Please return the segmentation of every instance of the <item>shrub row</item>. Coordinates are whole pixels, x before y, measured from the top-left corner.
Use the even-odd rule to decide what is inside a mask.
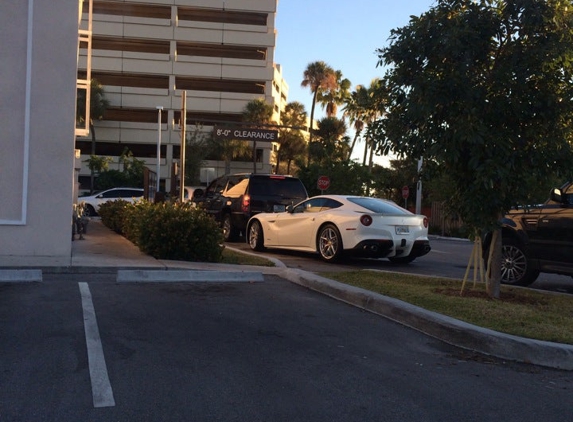
[[[220,228],[216,221],[207,214],[204,210],[195,208],[186,203],[182,204],[169,202],[153,203],[143,200],[132,203],[120,200],[103,203],[98,212],[104,225],[121,234],[138,246],[141,251],[158,259],[215,262],[221,261],[223,248],[223,236]]]

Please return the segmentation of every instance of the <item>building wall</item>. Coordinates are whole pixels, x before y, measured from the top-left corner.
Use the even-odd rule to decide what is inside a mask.
[[[92,64],[92,77],[101,81],[110,105],[102,120],[95,122],[97,144],[96,155],[104,155],[104,145],[108,144],[107,150],[138,149],[147,153],[133,153],[138,158],[143,159],[151,170],[156,169],[156,145],[159,141],[157,107],[163,107],[161,129],[161,177],[169,189],[172,163],[179,161],[179,148],[181,144],[180,121],[183,91],[187,91],[187,123],[189,133],[198,127],[207,132],[212,131],[214,125],[240,123],[243,109],[249,101],[262,97],[275,107],[277,122],[283,105],[279,104],[288,92],[284,81],[274,81],[283,74],[276,71],[273,60],[276,35],[274,26],[277,0],[138,0],[110,1],[94,0]],[[263,160],[260,172],[272,172],[273,144],[257,142],[257,148],[263,148]],[[82,162],[88,158],[90,137],[79,139],[78,147],[82,149]],[[80,51],[80,70],[86,66],[85,52]],[[89,170],[84,162],[81,172],[83,176],[89,175]],[[116,154],[112,167],[119,165]]]
[[[73,182],[78,19],[78,2],[66,0],[3,0],[0,4],[0,89],[0,199],[0,255],[50,256],[67,257],[71,256],[71,233]]]

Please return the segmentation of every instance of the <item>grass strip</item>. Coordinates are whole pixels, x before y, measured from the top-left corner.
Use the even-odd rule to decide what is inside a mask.
[[[443,278],[437,278],[367,270],[344,272],[330,272],[320,273],[321,276],[407,302],[411,304],[479,326],[497,331],[522,337],[567,344],[573,344],[573,298],[570,296],[502,285],[500,299],[494,299],[487,297],[484,283],[467,283],[465,291],[461,293],[462,281]]]

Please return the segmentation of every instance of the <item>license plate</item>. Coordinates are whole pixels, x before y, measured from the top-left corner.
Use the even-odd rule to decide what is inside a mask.
[[[396,234],[399,235],[409,234],[409,227],[407,226],[396,226],[395,231],[396,229]]]
[[[285,212],[286,210],[286,206],[284,205],[274,205],[273,208],[273,212],[277,213],[280,212]]]

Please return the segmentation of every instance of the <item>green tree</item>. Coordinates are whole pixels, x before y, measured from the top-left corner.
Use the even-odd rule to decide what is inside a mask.
[[[108,170],[109,169],[109,165],[113,160],[109,157],[103,157],[95,155],[90,155],[91,157],[83,162],[86,162],[90,170],[92,175],[99,174]],[[93,194],[94,185],[92,184],[91,188],[92,190],[91,194]]]
[[[105,94],[103,86],[96,79],[92,79],[90,85],[90,115],[89,128],[91,135],[91,156],[96,156],[96,135],[95,131],[94,120],[101,120],[103,117],[106,110],[109,106],[109,101],[105,98]],[[86,91],[79,89],[77,93],[76,122],[82,125],[85,121],[86,111],[85,107],[86,103]],[[90,193],[93,193],[94,189],[94,170],[90,168],[91,172],[90,179]]]
[[[203,163],[206,158],[212,150],[213,140],[212,132],[204,132],[201,124],[196,123],[193,130],[186,133],[186,151],[185,186],[196,186],[200,185],[200,170]]]
[[[316,184],[320,176],[328,176],[330,179],[330,186],[325,194],[336,194],[365,195],[367,186],[370,181],[370,175],[367,169],[358,163],[349,161],[329,161],[321,164],[313,162],[310,166],[301,167],[297,174],[307,189],[309,196],[318,195],[322,193]]]
[[[357,141],[361,134],[365,126],[364,120],[366,112],[366,100],[367,92],[366,88],[361,85],[357,85],[354,91],[352,91],[346,100],[343,109],[344,116],[349,118],[350,123],[354,126],[355,134],[349,150],[347,159],[350,159]]]
[[[270,103],[269,105],[264,99],[260,98],[248,102],[243,110],[242,116],[242,120],[252,127],[259,128],[264,128],[272,122],[273,111],[273,107]],[[255,139],[253,142],[253,172],[256,173],[256,149],[257,143]]]
[[[291,102],[286,105],[284,110],[281,114],[281,126],[279,129],[279,149],[277,155],[277,164],[276,173],[281,174],[280,164],[283,160],[286,161],[286,169],[285,174],[290,174],[292,162],[299,157],[303,157],[306,151],[307,146],[303,130],[306,124],[307,114],[304,105],[299,102]]]
[[[338,161],[345,161],[349,149],[348,138],[345,136],[347,129],[346,125],[344,121],[335,117],[326,117],[318,121],[318,128],[316,132],[316,140],[309,144],[310,154],[314,162],[322,163]]]
[[[368,87],[359,85],[352,91],[345,104],[344,110],[344,114],[349,117],[350,121],[354,123],[355,129],[357,130],[349,152],[351,155],[355,145],[356,141],[362,130],[366,127],[365,146],[363,160],[363,165],[367,165],[371,169],[373,165],[373,157],[376,149],[375,140],[371,135],[373,123],[377,121],[385,112],[387,100],[386,87],[383,81],[378,78],[373,79]]]
[[[303,74],[303,80],[301,84],[302,87],[309,87],[313,97],[311,109],[309,129],[309,143],[311,143],[313,139],[314,112],[318,94],[321,90],[324,91],[333,90],[337,88],[337,76],[335,71],[323,61],[318,61],[309,63]],[[309,155],[307,164],[310,164],[310,157]]]
[[[119,162],[122,167],[122,172],[125,177],[125,186],[134,187],[143,187],[144,183],[144,175],[145,161],[135,158],[132,152],[126,147],[123,151],[119,158]]]
[[[437,5],[419,17],[412,17],[408,25],[392,31],[389,46],[379,50],[379,64],[388,66],[386,77],[390,101],[387,115],[377,123],[376,136],[382,153],[392,150],[402,156],[435,161],[439,172],[448,174],[454,186],[450,205],[476,233],[483,229],[496,229],[498,240],[493,246],[494,258],[490,264],[492,272],[487,280],[487,290],[491,297],[499,297],[501,258],[501,242],[498,223],[501,216],[513,206],[526,203],[532,187],[549,177],[569,172],[573,156],[571,138],[573,99],[573,6],[570,0],[481,0],[438,0]]]

